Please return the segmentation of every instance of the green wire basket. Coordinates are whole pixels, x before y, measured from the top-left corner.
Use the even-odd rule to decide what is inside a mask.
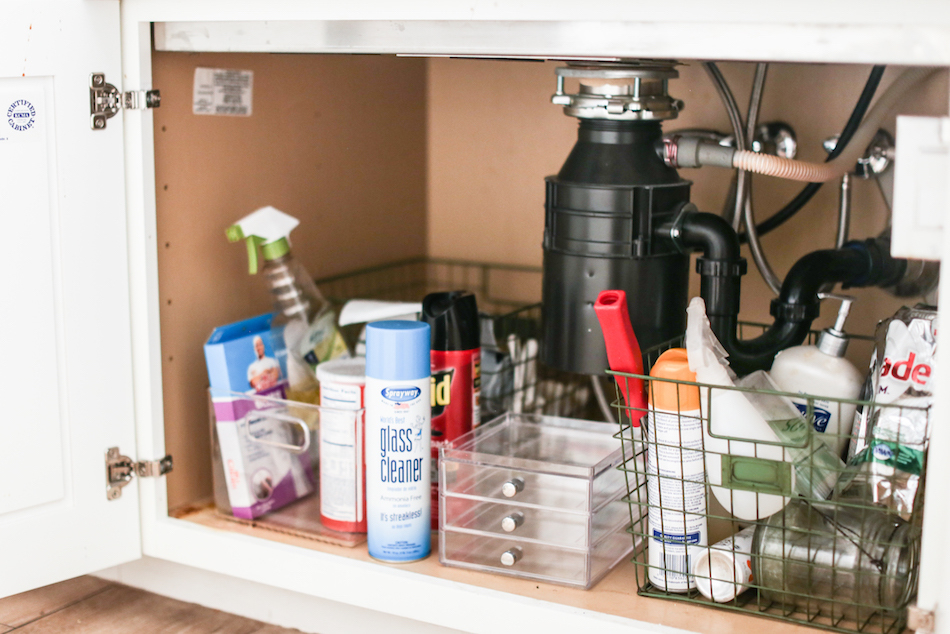
[[[495,339],[494,344],[483,341],[481,373],[481,420],[487,421],[505,412],[541,414],[579,418],[599,418],[589,377],[554,370],[540,363],[537,343],[541,338],[541,310],[540,303],[542,270],[537,267],[434,258],[413,258],[315,280],[318,288],[337,310],[350,298],[421,302],[427,294],[440,291],[465,290],[475,293],[485,332],[485,320],[490,319],[490,327]],[[342,327],[343,337],[352,348],[359,337],[362,324]]]
[[[905,630],[906,608],[916,592],[930,408],[906,407],[748,387],[734,388],[611,372],[617,382],[618,434],[629,458],[619,467],[626,475],[638,591],[640,595],[695,603],[838,631],[894,633]],[[866,437],[855,439],[869,460],[849,469],[834,455],[834,440],[852,442],[851,434],[819,434],[813,427],[817,400],[838,410],[839,417],[857,409],[876,421],[896,421],[901,448],[888,464],[877,455],[879,446]],[[734,423],[734,398],[801,398],[808,404],[802,417],[782,428],[770,423],[775,434],[754,439],[728,433]],[[700,407],[691,413],[643,410],[625,406],[620,390],[631,380],[643,380],[651,401],[662,383],[674,391],[681,406],[687,390],[698,390]],[[682,345],[681,338],[645,352],[644,366],[650,369],[663,351]],[[887,467],[908,456],[902,467],[918,472],[912,487],[904,471]],[[925,432],[910,451],[910,431],[923,424]],[[870,348],[871,338],[855,337]],[[745,324],[746,330],[764,327]],[[692,501],[685,512],[684,498]]]

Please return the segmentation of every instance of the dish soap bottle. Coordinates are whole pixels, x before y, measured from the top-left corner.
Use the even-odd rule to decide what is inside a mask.
[[[822,330],[816,345],[802,345],[786,349],[776,355],[770,374],[780,389],[789,392],[845,399],[858,399],[864,377],[844,356],[848,345],[848,339],[844,332],[844,325],[854,298],[841,295],[823,294],[822,298],[836,299],[842,301],[834,327]],[[821,434],[827,445],[840,456],[849,442],[856,405],[814,397],[814,429]],[[791,398],[797,408],[807,417],[808,400],[804,398]]]
[[[335,323],[335,316],[328,303],[319,292],[304,267],[294,259],[290,249],[289,233],[299,225],[299,220],[268,205],[253,212],[227,229],[226,234],[229,241],[246,240],[250,275],[258,273],[258,247],[264,260],[263,271],[271,290],[275,314],[271,329],[276,354],[286,365],[286,374],[289,384],[287,394],[289,400],[310,403],[318,403],[319,385],[315,376],[315,367],[322,361],[350,356]]]

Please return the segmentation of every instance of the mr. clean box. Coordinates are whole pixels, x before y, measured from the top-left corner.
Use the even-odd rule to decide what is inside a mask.
[[[280,508],[315,491],[315,480],[308,453],[303,447],[299,453],[274,445],[294,445],[292,428],[288,423],[288,407],[280,399],[284,398],[287,381],[276,355],[271,335],[271,315],[267,314],[216,328],[204,347],[215,419],[215,425],[231,510],[235,517],[251,519]]]

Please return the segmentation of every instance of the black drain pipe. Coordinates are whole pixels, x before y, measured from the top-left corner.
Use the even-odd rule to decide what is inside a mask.
[[[758,338],[738,340],[738,318],[740,303],[740,279],[747,269],[745,259],[741,257],[739,237],[724,219],[718,215],[686,209],[669,225],[665,225],[658,230],[657,235],[671,239],[683,250],[700,250],[703,254],[697,261],[697,271],[701,277],[701,291],[712,330],[728,353],[731,367],[740,375],[761,369],[769,369],[776,354],[783,349],[801,344],[808,335],[813,321],[819,314],[819,291],[825,283],[840,282],[847,287],[890,286],[900,280],[906,267],[906,260],[890,258],[885,238],[849,242],[839,249],[820,250],[804,255],[790,270],[783,283],[779,297],[772,300],[770,312],[775,322]]]

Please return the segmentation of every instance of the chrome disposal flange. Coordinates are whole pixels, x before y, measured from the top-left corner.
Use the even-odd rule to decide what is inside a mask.
[[[668,95],[668,80],[678,78],[677,62],[670,60],[637,60],[621,62],[594,62],[574,63],[556,69],[557,87],[551,103],[564,106],[564,114],[582,119],[595,119],[641,121],[654,121],[674,119],[683,107],[683,102]],[[570,94],[565,92],[565,81],[569,78],[580,80],[578,93]]]

